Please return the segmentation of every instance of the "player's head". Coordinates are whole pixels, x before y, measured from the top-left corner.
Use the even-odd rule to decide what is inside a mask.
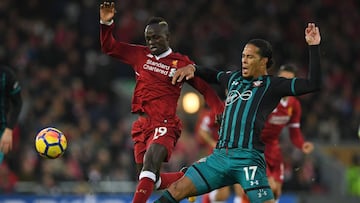
[[[280,67],[278,72],[278,76],[281,77],[282,77],[290,79],[295,77],[296,75],[297,70],[296,66],[295,66],[291,64],[285,64],[281,66]]]
[[[169,46],[169,35],[170,35],[169,31],[168,24],[163,18],[159,17],[153,17],[147,22],[145,30],[145,38],[146,44],[150,50],[152,54],[157,55],[159,55],[168,50]]]
[[[267,41],[262,39],[251,39],[245,46],[242,53],[242,73],[243,77],[259,77],[259,76],[267,74],[267,69],[271,67],[273,63],[272,54],[273,53],[271,44]]]

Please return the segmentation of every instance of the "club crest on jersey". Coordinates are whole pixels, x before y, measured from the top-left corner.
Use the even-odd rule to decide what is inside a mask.
[[[173,60],[172,63],[172,67],[175,67],[175,69],[178,65],[178,60]]]
[[[263,83],[263,81],[259,80],[253,82],[253,87],[258,87],[262,85]]]

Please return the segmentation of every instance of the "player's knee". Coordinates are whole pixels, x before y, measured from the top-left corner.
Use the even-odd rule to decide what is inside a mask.
[[[230,189],[229,191],[228,187],[224,187],[226,188],[223,188],[210,192],[209,197],[211,201],[223,201],[227,200],[230,195]]]
[[[139,180],[140,180],[144,178],[148,178],[154,181],[155,182],[156,182],[156,178],[157,180],[155,173],[154,173],[151,171],[142,171],[139,176]]]
[[[152,144],[146,153],[145,153],[143,166],[143,170],[147,170],[157,173],[159,169],[160,170],[161,165],[166,158],[167,156],[167,150],[165,146],[158,144]]]
[[[192,184],[191,180],[185,177],[184,177],[171,184],[168,190],[173,196],[175,199],[180,200],[186,198],[186,197],[195,196],[197,195],[196,192],[195,186]]]

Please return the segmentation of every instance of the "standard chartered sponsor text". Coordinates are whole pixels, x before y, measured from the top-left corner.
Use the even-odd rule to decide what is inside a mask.
[[[170,68],[171,67],[162,63],[151,61],[153,60],[148,59],[144,65],[143,66],[144,69],[159,73],[163,74],[164,75],[168,75],[168,73]]]

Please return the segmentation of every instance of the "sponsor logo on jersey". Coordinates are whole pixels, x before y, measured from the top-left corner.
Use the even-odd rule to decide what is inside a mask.
[[[168,75],[170,71],[171,67],[169,65],[163,64],[164,63],[154,61],[150,59],[149,58],[143,66],[143,69],[157,73],[159,73],[163,75]]]
[[[229,92],[226,99],[225,105],[230,105],[239,99],[243,100],[244,101],[248,100],[250,99],[252,95],[252,91],[251,90],[247,90],[241,93],[240,94],[237,90],[233,90]]]

